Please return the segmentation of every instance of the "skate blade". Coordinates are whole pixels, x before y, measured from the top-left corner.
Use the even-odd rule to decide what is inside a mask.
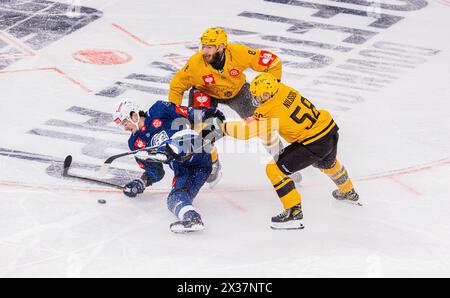
[[[304,228],[304,225],[299,221],[301,220],[297,220],[295,221],[291,221],[284,223],[274,223],[272,222],[270,227],[274,230],[299,230]]]
[[[196,232],[204,230],[204,225],[202,225],[196,224],[198,225],[194,225],[191,227],[187,228],[182,225],[175,225],[171,227],[170,226],[170,230],[174,233],[179,234],[184,234]]]
[[[207,183],[209,184],[209,188],[211,189],[215,187],[221,180],[223,175],[221,171],[218,175],[218,176],[214,181]]]
[[[354,201],[343,199],[338,199],[336,198],[337,201],[343,202],[351,205],[362,206],[363,206],[362,203],[361,203],[358,201]]]

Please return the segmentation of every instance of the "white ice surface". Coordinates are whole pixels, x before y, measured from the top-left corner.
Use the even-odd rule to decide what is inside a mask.
[[[113,276],[150,277],[347,277],[450,276],[450,193],[449,189],[450,147],[449,133],[450,123],[450,7],[443,1],[430,1],[426,8],[409,12],[383,11],[403,16],[403,20],[386,30],[367,27],[368,21],[343,14],[329,20],[311,17],[311,10],[260,1],[198,1],[89,0],[81,4],[103,11],[104,17],[36,52],[36,56],[21,60],[0,71],[1,109],[0,147],[64,158],[69,152],[78,161],[101,165],[102,160],[81,154],[84,144],[27,134],[29,130],[37,128],[59,130],[44,124],[50,119],[86,122],[87,118],[65,111],[75,105],[111,113],[117,99],[94,95],[99,91],[133,73],[167,75],[162,71],[146,66],[153,61],[170,61],[163,56],[172,53],[186,57],[194,53],[181,45],[160,45],[166,42],[195,41],[206,27],[216,25],[295,38],[301,38],[354,47],[341,41],[344,35],[312,30],[303,36],[285,31],[290,25],[239,17],[241,11],[251,11],[377,31],[378,35],[349,53],[333,55],[337,63],[356,56],[356,52],[368,47],[378,40],[395,42],[440,50],[438,54],[425,57],[427,61],[401,74],[400,78],[378,92],[361,92],[365,101],[352,105],[345,112],[331,109],[340,128],[339,157],[353,179],[364,206],[357,207],[334,201],[330,195],[335,185],[313,167],[303,171],[302,193],[305,229],[298,231],[274,231],[269,228],[270,217],[281,211],[281,205],[264,172],[264,153],[245,153],[245,142],[229,140],[219,142],[224,175],[221,183],[212,190],[205,187],[194,201],[206,225],[205,231],[188,235],[175,235],[167,229],[175,217],[166,209],[166,198],[173,177],[167,168],[167,176],[137,200],[126,199],[119,191],[47,176],[44,164],[0,155],[0,277],[109,277]],[[114,49],[130,53],[134,58],[130,63],[113,66],[100,66],[81,63],[72,58],[72,54],[83,49]],[[125,144],[128,136],[62,128],[58,131],[76,133]],[[130,90],[125,95],[145,106],[165,97]],[[54,71],[10,72],[55,66],[94,92],[89,92]],[[323,69],[284,69],[292,73],[320,75]],[[159,45],[148,47],[112,25],[117,24],[147,43]],[[286,75],[286,83],[302,89],[303,81]],[[366,8],[332,1],[313,2],[359,9]],[[314,48],[278,44],[278,46],[310,51]],[[318,107],[328,105],[327,101],[311,98]],[[225,108],[228,117],[237,117],[231,110]],[[241,152],[232,152],[224,147],[238,148]],[[108,200],[106,205],[97,204],[98,199]],[[148,86],[167,87],[157,83],[147,83]],[[131,168],[130,164],[118,163],[117,166]],[[119,150],[107,149],[111,155]],[[263,42],[257,38],[250,42]]]

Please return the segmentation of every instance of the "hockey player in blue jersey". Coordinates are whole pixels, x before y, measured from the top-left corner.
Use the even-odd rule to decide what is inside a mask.
[[[211,154],[202,150],[196,153],[190,153],[186,160],[179,159],[186,155],[188,150],[192,150],[196,140],[201,139],[196,132],[190,129],[190,124],[197,120],[204,121],[211,118],[225,120],[224,114],[215,108],[203,110],[200,112],[168,102],[158,101],[146,112],[141,111],[131,100],[122,100],[114,115],[114,122],[131,133],[128,143],[131,151],[151,147],[157,147],[157,153],[150,156],[146,151],[142,151],[135,155],[136,161],[145,172],[140,179],[136,179],[125,185],[123,192],[129,197],[135,197],[143,192],[148,187],[161,180],[165,174],[162,163],[167,163],[174,172],[174,177],[171,191],[168,196],[167,203],[169,210],[180,219],[170,225],[171,232],[182,233],[203,230],[204,226],[200,215],[192,205],[194,199],[207,180],[212,170]],[[208,133],[207,128],[202,133]]]

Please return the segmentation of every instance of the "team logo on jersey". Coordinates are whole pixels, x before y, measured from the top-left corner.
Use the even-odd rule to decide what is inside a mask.
[[[154,146],[158,146],[162,144],[164,142],[168,140],[169,140],[169,136],[167,134],[164,130],[159,133],[154,135],[151,140],[150,142],[152,147]]]
[[[194,95],[194,108],[202,108],[209,107],[211,106],[210,97],[210,96],[204,93],[200,92],[195,92]]]
[[[177,113],[185,117],[188,117],[188,111],[187,107],[182,107],[177,105],[176,108],[176,113]]]
[[[270,52],[263,50],[262,50],[260,54],[259,60],[259,64],[265,66],[270,66],[277,57],[276,55]]]
[[[141,132],[145,132],[147,129],[145,125],[140,129]]]
[[[163,124],[162,120],[158,118],[155,118],[152,122],[152,126],[155,128],[160,128]]]
[[[230,75],[233,76],[238,76],[240,74],[239,70],[235,69],[231,69],[229,72]]]
[[[216,84],[213,74],[209,74],[209,75],[202,76],[203,80],[206,86],[207,85],[211,85]]]
[[[134,145],[136,147],[140,149],[142,149],[146,147],[147,143],[140,138],[138,137],[135,142]]]

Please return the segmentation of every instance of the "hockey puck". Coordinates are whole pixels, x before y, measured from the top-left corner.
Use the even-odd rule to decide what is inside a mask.
[[[99,202],[97,203],[102,204],[106,204],[106,200],[101,199],[97,201]]]

